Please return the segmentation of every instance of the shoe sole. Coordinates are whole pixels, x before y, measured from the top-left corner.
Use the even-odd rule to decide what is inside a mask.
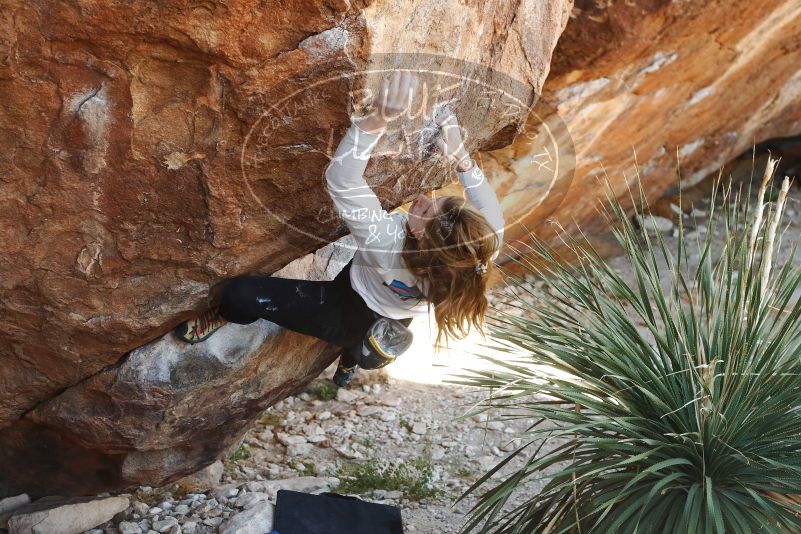
[[[213,330],[203,337],[195,340],[191,340],[184,337],[188,334],[188,330],[186,327],[186,323],[182,323],[177,327],[172,332],[182,341],[186,343],[194,345],[200,343],[204,341],[210,337],[220,329],[224,324],[217,327]]]

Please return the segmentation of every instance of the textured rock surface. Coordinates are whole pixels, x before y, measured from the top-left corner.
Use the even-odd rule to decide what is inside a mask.
[[[108,521],[116,514],[126,509],[130,500],[126,497],[116,496],[98,499],[86,498],[61,499],[57,498],[46,498],[36,502],[17,509],[10,518],[7,525],[10,534],[78,534]]]
[[[677,160],[686,186],[698,181],[762,140],[799,134],[801,125],[801,3],[796,0],[669,1],[665,0],[634,0],[623,2],[577,0],[567,27],[560,38],[542,100],[553,105],[570,132],[575,149],[575,177],[567,169],[552,184],[556,192],[524,220],[544,238],[552,237],[552,228],[542,217],[548,215],[568,227],[575,221],[587,232],[602,232],[605,226],[595,207],[604,194],[601,179],[606,171],[616,195],[626,203],[627,183],[635,184],[635,155],[646,192],[652,199],[677,186]],[[521,175],[515,168],[539,151],[523,136],[510,146],[484,155],[484,165],[494,179],[510,188]],[[511,228],[510,239],[518,232]]]
[[[200,491],[205,491],[219,485],[225,469],[223,462],[218,460],[207,466],[201,470],[181,479],[177,482],[183,489],[186,493],[192,493]]]
[[[19,494],[21,495],[12,496],[0,499],[0,515],[7,513],[20,506],[30,503],[30,497],[26,494]]]
[[[3,480],[12,487],[24,487],[36,494],[52,493],[52,488],[73,488],[94,492],[136,484],[158,485],[211,462],[246,430],[247,424],[264,409],[315,376],[336,356],[337,350],[306,336],[297,335],[261,320],[249,325],[228,324],[203,344],[187,345],[169,334],[130,352],[120,363],[94,375],[41,404],[2,433],[3,472],[14,476]],[[276,276],[316,279],[332,278],[353,255],[349,236],[285,266]],[[48,471],[44,479],[38,465]]]
[[[268,502],[260,502],[254,506],[234,516],[221,525],[220,530],[220,534],[259,534],[271,531],[273,526],[274,516],[274,506]]]
[[[231,345],[203,350],[177,346],[165,333],[204,307],[208,290],[227,277],[252,271],[270,272],[344,234],[344,226],[333,219],[321,177],[334,144],[348,124],[352,96],[377,84],[377,78],[349,76],[370,67],[438,67],[438,58],[381,57],[374,54],[399,51],[441,54],[470,61],[461,73],[476,81],[505,86],[504,72],[522,82],[521,104],[511,109],[482,98],[482,86],[457,78],[447,95],[459,99],[453,106],[470,133],[469,148],[493,149],[511,141],[547,75],[552,49],[567,19],[571,1],[499,0],[468,4],[454,0],[299,1],[287,6],[250,0],[107,3],[93,0],[34,2],[11,0],[0,13],[0,252],[0,496],[31,489],[31,494],[96,491],[147,481],[158,483],[190,472],[210,462],[241,433],[258,411],[317,373],[336,353],[318,343],[259,324],[219,337]],[[368,173],[389,208],[446,180],[447,170],[413,154],[399,158],[378,153]],[[264,112],[296,91],[306,92],[272,116]],[[396,130],[383,139],[388,147],[397,145],[404,133]]]

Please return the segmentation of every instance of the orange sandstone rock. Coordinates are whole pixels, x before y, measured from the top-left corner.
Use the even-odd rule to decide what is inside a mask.
[[[546,78],[554,45],[567,20],[571,2],[418,0],[256,2],[251,0],[101,2],[97,0],[9,1],[0,12],[0,353],[0,494],[67,494],[119,489],[136,483],[161,484],[209,464],[238,437],[263,408],[313,378],[337,353],[317,341],[260,324],[224,335],[204,350],[177,346],[169,330],[205,307],[209,290],[231,276],[249,272],[270,272],[344,234],[345,228],[332,214],[322,175],[337,141],[382,73],[360,74],[372,69],[421,68],[458,74],[437,95],[448,98],[470,132],[470,149],[493,149],[510,143]],[[421,154],[378,155],[367,173],[388,208],[447,180],[447,169]],[[485,86],[509,90],[517,100],[515,107],[499,106],[482,91]],[[389,131],[381,147],[397,147],[408,131]]]
[[[521,217],[538,235],[553,242],[554,228],[546,217],[569,228],[576,223],[589,234],[602,234],[606,226],[595,207],[605,198],[604,176],[609,176],[613,194],[628,206],[628,187],[636,188],[637,172],[650,200],[678,187],[678,169],[684,186],[691,186],[761,141],[801,133],[801,4],[796,0],[736,1],[690,1],[638,0],[615,2],[576,0],[569,23],[558,44],[539,108],[548,116],[548,106],[566,126],[575,150],[574,170],[566,160],[560,175],[550,183],[554,193],[544,199],[542,207]],[[529,175],[516,169],[527,159],[535,157],[542,147],[521,136],[512,145],[482,155],[491,178],[500,190],[513,190],[518,182],[533,188]],[[507,212],[520,213],[515,196],[504,197]],[[520,229],[509,228],[509,240],[521,235]],[[538,181],[545,185],[550,175]]]

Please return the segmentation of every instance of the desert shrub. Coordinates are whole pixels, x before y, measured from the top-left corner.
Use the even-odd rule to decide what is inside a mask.
[[[347,464],[339,468],[337,475],[342,480],[336,491],[341,493],[354,494],[362,494],[375,489],[394,491],[401,491],[406,498],[413,500],[418,500],[429,497],[436,497],[439,493],[434,484],[434,469],[430,461],[421,457],[405,461],[400,460],[392,461],[367,460],[362,462]]]
[[[322,401],[330,401],[336,398],[337,391],[337,387],[331,383],[325,382],[318,387],[315,392],[318,399]]]
[[[770,162],[755,204],[750,192],[718,186],[712,197],[724,196],[723,208],[712,206],[706,232],[687,237],[683,223],[679,224],[677,246],[671,251],[661,236],[632,224],[619,203],[610,198],[603,210],[631,268],[632,279],[625,279],[597,255],[588,240],[561,234],[576,260],[568,263],[532,235],[517,262],[546,283],[522,282],[507,289],[514,312],[498,312],[492,320],[491,333],[501,348],[485,357],[496,364],[496,370],[470,372],[461,382],[493,389],[484,407],[498,409],[504,418],[523,418],[530,423],[521,445],[464,493],[479,497],[462,530],[507,533],[538,532],[605,533],[700,533],[801,532],[801,401],[801,267],[795,262],[775,265],[779,225],[789,185],[786,179],[774,203],[763,204],[774,164]],[[547,480],[541,493],[520,495],[521,485],[537,478]],[[630,195],[639,213],[645,209],[642,191]],[[713,229],[716,221],[725,229],[718,238]],[[689,254],[697,254],[697,267],[689,265]]]
[[[252,455],[248,446],[244,444],[242,444],[229,456],[228,461],[232,463],[241,460],[249,458]]]

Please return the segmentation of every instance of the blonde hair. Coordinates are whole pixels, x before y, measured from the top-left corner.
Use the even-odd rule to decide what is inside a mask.
[[[483,332],[484,316],[488,306],[486,295],[489,280],[494,270],[491,258],[499,247],[498,236],[482,213],[468,205],[462,197],[449,196],[442,202],[441,213],[425,225],[423,237],[419,241],[407,230],[402,256],[407,267],[416,277],[427,284],[427,300],[434,308],[437,330],[436,343],[438,347],[443,339],[446,343],[451,338],[459,339],[465,337],[473,327]]]

